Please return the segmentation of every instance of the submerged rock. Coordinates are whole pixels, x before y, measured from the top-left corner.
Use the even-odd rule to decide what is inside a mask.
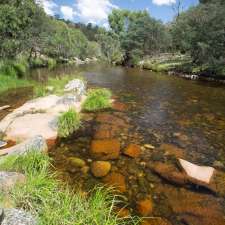
[[[122,174],[114,172],[111,173],[104,178],[103,181],[110,186],[114,187],[119,191],[123,193],[126,192],[126,183],[125,178]]]
[[[36,220],[31,214],[24,211],[25,210],[11,209],[6,209],[2,210],[4,211],[3,219],[1,223],[1,225],[37,225],[37,221]]]
[[[120,153],[120,144],[119,140],[115,139],[107,139],[103,140],[93,140],[91,143],[90,153],[91,153],[94,158],[102,159],[103,160],[116,159],[119,157]]]
[[[168,220],[158,217],[151,217],[153,218],[144,219],[141,223],[141,225],[172,225]]]
[[[29,152],[30,151],[47,152],[48,150],[48,148],[45,139],[41,136],[36,136],[34,137],[29,139],[19,144],[9,148],[1,150],[0,152],[0,156],[3,155],[15,155],[13,154],[20,155],[25,154]]]
[[[17,184],[21,184],[25,183],[26,179],[26,178],[23,174],[14,172],[9,172],[1,171],[0,174],[0,192],[8,192]]]
[[[180,163],[179,167],[176,166],[178,165],[163,163],[155,163],[149,167],[153,170],[153,171],[171,183],[186,186],[188,187],[190,184],[204,187],[219,195],[224,196],[225,196],[225,187],[224,183],[225,177],[225,173],[221,171],[217,170],[216,170],[212,167],[199,166],[184,160],[180,159],[179,159],[178,163]]]
[[[123,153],[128,156],[132,157],[133,158],[137,158],[141,153],[141,147],[139,145],[133,144],[132,144],[128,145],[128,146]]]
[[[152,214],[153,208],[153,203],[151,198],[150,197],[146,197],[148,198],[140,200],[137,203],[137,209],[138,213],[142,216],[148,216]]]
[[[69,162],[72,166],[81,168],[85,166],[86,166],[86,164],[84,160],[80,158],[74,157],[70,157],[69,160]]]
[[[96,177],[103,177],[107,175],[110,171],[111,167],[111,163],[110,162],[102,161],[96,161],[94,162],[93,162],[91,166],[91,170],[92,174]]]

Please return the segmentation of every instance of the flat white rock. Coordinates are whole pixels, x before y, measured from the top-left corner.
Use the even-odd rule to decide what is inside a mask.
[[[183,169],[186,173],[189,176],[195,179],[205,183],[209,184],[215,170],[213,167],[199,166],[195,164],[194,164],[182,159],[179,159],[179,162]]]

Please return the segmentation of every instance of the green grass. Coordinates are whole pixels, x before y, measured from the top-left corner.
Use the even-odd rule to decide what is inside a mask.
[[[6,91],[10,89],[22,87],[32,86],[33,84],[33,82],[29,80],[25,79],[20,79],[16,77],[7,76],[2,74],[0,74],[0,93]]]
[[[36,151],[31,151],[25,155],[19,156],[9,156],[4,160],[0,162],[0,170],[4,170],[21,172],[26,175],[26,183],[18,185],[11,191],[9,196],[12,201],[13,207],[22,208],[27,211],[30,211],[33,215],[37,217],[39,225],[109,225],[134,225],[139,223],[138,219],[131,218],[123,219],[118,218],[114,211],[115,205],[119,202],[118,197],[114,196],[109,190],[100,187],[93,190],[90,193],[86,194],[80,191],[71,190],[69,187],[64,185],[57,180],[56,175],[52,171],[51,161],[48,156]],[[4,194],[0,193],[0,200],[4,201]]]
[[[111,106],[111,97],[112,95],[110,91],[106,89],[93,89],[88,92],[87,98],[84,103],[82,107],[84,110],[89,111],[97,111],[103,109],[110,108]]]
[[[80,115],[73,109],[69,109],[69,110],[61,115],[58,119],[58,133],[60,137],[64,137],[64,138],[69,136],[74,133],[74,131],[78,130],[81,125]]]

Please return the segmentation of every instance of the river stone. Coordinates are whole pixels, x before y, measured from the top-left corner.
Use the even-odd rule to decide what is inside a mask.
[[[86,164],[84,160],[80,158],[76,157],[70,157],[69,160],[69,162],[72,166],[80,168],[84,167]]]
[[[179,162],[182,168],[186,173],[189,176],[195,179],[205,183],[209,184],[215,170],[215,169],[211,167],[199,166],[182,159],[179,159]]]
[[[16,142],[20,141],[21,142],[33,137],[37,135],[42,135],[46,139],[48,144],[54,144],[56,140],[58,134],[57,129],[57,119],[62,113],[67,111],[71,108],[75,109],[77,112],[81,111],[81,106],[85,99],[85,95],[81,97],[80,101],[67,101],[68,96],[62,96],[51,95],[39,98],[29,101],[6,116],[0,123],[0,133],[6,134],[4,140],[8,140]]]
[[[48,152],[48,148],[45,140],[42,136],[38,135],[23,142],[19,144],[9,148],[4,149],[0,151],[0,156],[3,155],[20,155],[25,154],[30,151]]]
[[[91,166],[91,170],[92,174],[96,177],[103,177],[107,175],[110,171],[111,167],[111,163],[106,161],[96,161],[92,163]]]
[[[70,92],[74,95],[76,100],[79,101],[81,97],[85,94],[86,89],[86,85],[85,84],[82,80],[78,79],[75,79],[71,81],[67,84],[66,85],[64,91],[66,92]]]
[[[25,183],[26,177],[22,174],[14,172],[6,172],[0,171],[0,191],[3,192],[9,192],[16,184],[20,183],[22,183],[20,184]]]
[[[122,174],[114,172],[111,173],[107,175],[107,176],[103,178],[103,181],[110,186],[114,187],[119,191],[122,193],[126,192],[126,183],[125,178]]]
[[[1,225],[37,225],[37,221],[36,220],[31,214],[24,211],[25,210],[11,209],[4,209],[4,217],[2,222]]]
[[[141,147],[139,145],[133,144],[129,144],[128,146],[123,153],[128,156],[133,158],[137,158],[141,153]]]
[[[147,198],[140,200],[137,202],[137,209],[138,213],[142,216],[148,216],[152,214],[153,208],[153,203],[151,197],[147,197]]]
[[[120,152],[120,143],[118,139],[106,139],[104,140],[93,140],[91,143],[91,145],[90,152],[93,157],[96,158],[103,160],[115,159],[119,158]]]
[[[58,131],[57,133],[57,128],[56,124],[57,116],[52,114],[46,113],[38,113],[34,114],[27,114],[23,116],[16,118],[10,125],[7,130],[6,136],[6,140],[16,141],[20,141],[20,142],[31,138],[38,135],[42,135],[46,140],[55,140],[57,137]]]
[[[0,142],[0,148],[1,148],[7,145],[7,142],[1,141]]]

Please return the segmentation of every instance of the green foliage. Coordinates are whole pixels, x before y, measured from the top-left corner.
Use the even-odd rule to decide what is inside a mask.
[[[49,69],[54,69],[52,68],[56,67],[57,62],[56,61],[56,60],[52,58],[48,58],[47,60],[47,64]]]
[[[58,119],[58,132],[60,137],[64,137],[65,138],[74,133],[74,131],[78,130],[80,128],[81,124],[80,115],[73,109],[69,109],[69,110],[61,115]]]
[[[0,73],[0,93],[8,90],[9,89],[17,88],[19,87],[23,87],[32,86],[33,84],[33,82],[25,79],[20,79],[16,77],[12,76],[7,76],[3,74]]]
[[[224,31],[225,23],[225,8],[222,2],[216,0],[214,1],[204,1],[204,3],[190,9],[186,12],[182,13],[175,21],[173,25],[172,30],[174,46],[179,50],[190,54],[195,65],[200,66],[209,73],[216,74],[220,74],[224,64],[225,54],[225,47],[224,43],[225,29]]]
[[[22,208],[36,215],[38,220],[38,224],[43,225],[69,225],[78,224],[82,225],[87,224],[97,225],[101,224],[108,225],[130,225],[138,224],[138,219],[131,218],[125,219],[119,219],[113,210],[118,200],[109,190],[102,188],[96,188],[87,196],[79,191],[73,191],[58,181],[55,174],[51,172],[52,168],[50,158],[42,153],[30,150],[30,152],[25,155],[17,156],[8,156],[2,161],[0,161],[0,170],[16,171],[24,173],[26,176],[26,183],[18,185],[10,192],[9,196],[13,201],[15,208]],[[0,200],[3,200],[5,196],[1,192],[0,196]]]
[[[87,99],[85,101],[83,105],[83,109],[87,111],[97,111],[103,109],[110,108],[111,106],[111,95],[112,95],[110,91],[106,89],[92,89],[94,90],[90,90],[88,93]]]
[[[121,46],[120,39],[119,41],[119,36],[113,32],[108,32],[103,29],[100,29],[98,34],[97,35],[97,40],[99,44],[101,47],[101,49],[103,56],[108,63],[115,64],[121,64],[123,60],[123,52]]]
[[[126,64],[137,65],[140,60],[145,56],[165,51],[169,48],[169,36],[167,33],[166,26],[160,22],[150,17],[148,11],[137,11],[133,12],[126,10],[121,10],[115,9],[117,10],[113,10],[111,15],[109,15],[109,20],[110,26],[112,30],[117,36],[120,42],[120,45],[124,54],[124,60]]]

